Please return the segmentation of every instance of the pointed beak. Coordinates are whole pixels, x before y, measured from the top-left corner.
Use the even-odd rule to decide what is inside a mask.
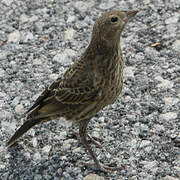
[[[135,11],[127,11],[125,12],[127,16],[125,20],[126,22],[130,20],[128,19],[130,19],[136,15],[139,11],[137,10]]]

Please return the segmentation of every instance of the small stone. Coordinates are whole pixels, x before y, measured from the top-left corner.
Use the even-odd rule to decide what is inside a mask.
[[[62,168],[59,168],[57,171],[58,175],[61,176],[62,176],[63,171]]]
[[[42,22],[38,22],[38,21],[34,23],[34,31],[38,33],[41,33],[43,29],[44,23]]]
[[[140,145],[140,148],[144,148],[145,147],[153,145],[152,144],[152,142],[147,140],[143,140]]]
[[[17,113],[21,113],[23,111],[24,107],[22,104],[20,104],[16,106],[15,109],[15,110]]]
[[[94,4],[94,2],[90,2],[86,1],[87,2],[80,1],[78,1],[74,3],[75,8],[76,8],[81,12],[85,12],[89,10],[87,9],[90,9]]]
[[[76,16],[69,16],[67,20],[67,23],[71,23],[75,21],[76,20]]]
[[[134,78],[134,67],[125,67],[124,70],[124,77],[129,78]]]
[[[76,140],[72,139],[67,139],[69,140],[66,140],[63,142],[63,146],[62,147],[63,151],[66,151],[71,149],[73,141],[74,142],[76,142]]]
[[[39,174],[35,174],[33,178],[35,180],[39,180],[43,179],[41,175]]]
[[[103,10],[105,10],[113,8],[116,4],[112,1],[107,1],[107,3],[100,3],[100,4],[99,8]]]
[[[53,61],[58,62],[65,65],[68,65],[72,63],[72,58],[75,57],[76,53],[74,50],[70,49],[66,49],[63,53],[59,53],[54,56]]]
[[[56,74],[53,73],[49,75],[49,79],[53,81],[57,79],[59,76],[60,75]]]
[[[34,37],[32,33],[31,32],[27,32],[23,34],[21,38],[21,41],[25,43],[29,42],[29,41],[33,40]]]
[[[25,23],[29,21],[29,17],[25,14],[22,14],[20,17],[20,21],[23,23]]]
[[[11,106],[14,107],[18,105],[20,100],[20,97],[15,97],[11,103]]]
[[[178,118],[177,117],[177,113],[173,112],[166,112],[168,113],[160,114],[159,119],[163,121],[164,120],[168,121],[174,119]]]
[[[5,32],[1,33],[0,31],[0,41],[5,42],[7,41],[7,34],[3,33]]]
[[[101,123],[104,123],[105,118],[103,116],[98,119]]]
[[[41,154],[38,152],[37,152],[33,155],[33,159],[36,161],[41,160]]]
[[[134,115],[126,115],[127,119],[130,123],[136,123],[136,116]]]
[[[2,126],[1,130],[6,131],[8,131],[8,133],[11,133],[15,131],[16,129],[16,123],[14,122],[8,123],[10,122],[5,121],[1,121],[1,128]],[[5,111],[4,110],[4,112],[5,112]],[[0,113],[1,113],[1,112],[0,111]],[[5,119],[5,118],[4,117],[4,119]]]
[[[7,59],[8,53],[7,51],[0,51],[0,60],[4,60]]]
[[[149,130],[148,126],[143,124],[141,124],[140,127],[140,131],[144,132],[148,132]]]
[[[156,126],[155,124],[155,128],[157,132],[159,132],[163,133],[165,130],[164,126],[162,125],[157,124]]]
[[[91,174],[87,175],[87,176],[82,179],[84,180],[104,180],[104,177],[100,176],[99,176],[96,174]]]
[[[180,179],[167,175],[162,179],[165,180],[178,180]]]
[[[178,39],[173,42],[172,47],[173,49],[179,52],[180,50],[180,40]]]
[[[161,76],[158,76],[154,79],[159,81],[162,82],[158,84],[157,87],[165,89],[169,89],[173,87],[174,83],[168,80],[164,80]]]
[[[76,154],[77,153],[81,153],[82,152],[82,148],[80,147],[76,148],[75,148],[72,152]]]
[[[51,149],[51,147],[52,146],[48,145],[42,148],[42,152],[46,154],[50,154],[49,153]]]
[[[65,40],[67,40],[70,39],[68,40],[73,39],[75,32],[75,30],[71,28],[67,29],[64,33],[65,37]]]
[[[2,92],[0,92],[0,97],[3,98],[7,97],[8,95],[6,93]]]
[[[168,24],[174,24],[178,23],[179,18],[179,14],[177,13],[176,12],[173,16],[165,20],[165,23]]]
[[[174,166],[174,168],[180,175],[180,167],[176,166]]]
[[[155,48],[150,47],[146,47],[145,49],[145,53],[147,57],[151,59],[155,59],[159,56],[159,52],[154,49]]]
[[[33,147],[37,147],[38,143],[37,138],[32,138],[32,141]]]
[[[2,0],[2,2],[8,6],[10,6],[14,0]]]
[[[179,98],[165,97],[164,100],[166,106],[172,106],[176,104],[180,101]]]
[[[100,138],[100,132],[98,131],[93,131],[92,134],[92,136],[96,138]]]
[[[19,34],[21,33],[17,30],[13,32],[8,35],[8,42],[16,43],[20,41],[21,34]]]
[[[142,164],[143,164],[145,169],[152,170],[152,169],[157,167],[157,162],[155,161],[143,161]]]
[[[38,16],[34,15],[33,16],[29,18],[29,22],[32,22],[30,23],[37,21],[38,20]]]
[[[1,67],[0,70],[0,78],[4,77],[6,73]]]

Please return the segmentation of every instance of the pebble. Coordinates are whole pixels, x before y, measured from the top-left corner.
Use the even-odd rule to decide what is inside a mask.
[[[62,147],[63,151],[67,151],[71,149],[72,145],[72,143],[76,142],[76,140],[74,139],[67,139],[69,140],[65,140],[63,143]]]
[[[24,111],[24,106],[21,104],[20,104],[15,107],[15,111],[18,113],[22,113],[23,109]]]
[[[50,150],[51,150],[51,146],[50,145],[46,145],[46,146],[42,148],[42,152],[46,154],[49,154]]]
[[[155,59],[159,56],[159,52],[154,49],[155,48],[150,47],[146,47],[145,49],[145,53],[147,57],[153,60]]]
[[[0,41],[5,42],[6,42],[8,38],[7,39],[7,34],[3,33],[0,32]]]
[[[20,17],[20,21],[23,23],[25,23],[29,21],[29,17],[25,14],[22,14]]]
[[[21,39],[22,42],[26,43],[34,39],[34,37],[32,33],[30,32],[26,32],[22,34]]]
[[[20,100],[20,97],[16,97],[12,100],[11,105],[13,107],[14,107],[18,105]]]
[[[2,132],[4,130],[5,131],[9,131],[7,132],[11,133],[15,132],[16,128],[16,123],[14,122],[9,122],[5,121],[5,117],[2,122],[1,120],[1,122]],[[0,112],[1,114],[1,110]]]
[[[177,117],[177,113],[173,112],[166,112],[168,113],[160,114],[159,119],[163,121],[164,120],[168,121],[174,119],[178,118]]]
[[[67,20],[67,23],[71,23],[75,21],[76,20],[76,16],[69,16]]]
[[[125,67],[124,70],[124,77],[127,78],[134,78],[134,69],[136,68],[132,67]]]
[[[84,180],[105,180],[104,177],[100,176],[96,174],[91,174],[87,175],[87,176],[82,179]]]
[[[79,153],[83,152],[82,151],[82,148],[80,147],[76,148],[72,151],[72,152],[76,154]]]
[[[177,51],[180,52],[180,39],[178,39],[174,41],[172,45],[172,48]]]
[[[105,10],[113,8],[116,4],[112,1],[108,1],[105,3],[100,3],[99,8],[103,10]]]
[[[33,137],[35,138],[32,138],[32,143],[33,147],[37,147],[38,143],[37,138]]]
[[[180,100],[179,98],[165,97],[163,98],[165,99],[163,99],[165,103],[166,106],[172,106],[177,104]]]
[[[53,59],[53,61],[58,62],[64,65],[67,65],[72,64],[72,58],[76,56],[76,52],[74,50],[70,49],[65,49],[64,52],[56,54]]]
[[[144,166],[144,168],[152,171],[152,169],[157,168],[157,162],[155,161],[141,161],[141,162]]]
[[[44,178],[39,174],[35,174],[33,178],[35,180],[42,180]]]
[[[169,89],[173,87],[174,83],[168,80],[163,79],[161,76],[157,76],[156,78],[155,76],[155,80],[159,81],[162,83],[158,83],[157,87],[165,89]]]
[[[34,161],[38,161],[41,160],[41,154],[39,152],[35,152],[37,153],[34,153],[33,157]]]
[[[161,179],[163,180],[178,180],[180,179],[167,175],[163,178]]]
[[[168,24],[177,24],[177,23],[179,19],[179,15],[180,14],[176,13],[174,14],[173,15],[173,16],[168,18],[168,19],[165,20],[165,23]]]
[[[16,43],[20,41],[21,35],[19,31],[17,30],[13,32],[8,35],[8,42]]]
[[[69,40],[68,39],[70,40],[73,39],[75,32],[75,30],[71,28],[67,29],[64,33],[65,37],[65,40]]]
[[[162,125],[156,124],[155,127],[156,131],[159,132],[163,133],[165,130],[164,126]]]
[[[152,144],[152,142],[148,140],[142,140],[141,145],[140,143],[140,148],[144,148],[148,146],[151,146]]]
[[[88,11],[88,9],[92,7],[94,4],[94,2],[92,1],[88,1],[90,2],[86,1],[88,2],[78,1],[74,3],[75,9],[76,7],[79,11],[84,12]]]
[[[2,3],[7,4],[5,5],[10,6],[14,0],[2,0]]]
[[[0,69],[0,78],[4,77],[6,74],[6,73],[1,67]]]

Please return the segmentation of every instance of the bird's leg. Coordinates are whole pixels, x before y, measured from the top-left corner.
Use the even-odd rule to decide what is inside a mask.
[[[97,146],[97,147],[102,149],[104,147],[99,143],[103,141],[103,139],[102,138],[92,137],[91,135],[87,134],[87,136],[93,144]],[[79,132],[74,131],[76,130],[71,129],[70,131],[78,138],[80,137],[79,134]],[[106,150],[104,149],[103,149],[104,151]]]
[[[109,166],[113,164],[112,163],[108,165],[103,165],[98,161],[93,152],[86,139],[86,129],[89,122],[89,120],[85,120],[79,123],[79,134],[81,141],[87,150],[91,157],[94,161],[94,163],[88,163],[82,162],[82,164],[89,166],[96,167],[96,169],[98,169],[102,171],[109,172],[119,170],[125,169],[122,167],[111,167]]]

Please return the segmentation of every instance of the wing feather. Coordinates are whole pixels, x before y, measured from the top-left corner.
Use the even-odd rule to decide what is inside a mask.
[[[70,105],[79,104],[84,104],[93,101],[96,97],[98,93],[98,91],[97,87],[93,87],[95,83],[93,81],[94,77],[92,72],[87,70],[84,70],[82,64],[78,67],[78,63],[73,66],[62,76],[56,80],[39,96],[34,104],[28,111],[29,113],[30,111],[29,117],[34,116],[39,116],[39,114],[43,114],[46,115],[55,111],[61,111],[61,107],[66,104],[72,104]],[[72,69],[76,69],[75,71]]]

